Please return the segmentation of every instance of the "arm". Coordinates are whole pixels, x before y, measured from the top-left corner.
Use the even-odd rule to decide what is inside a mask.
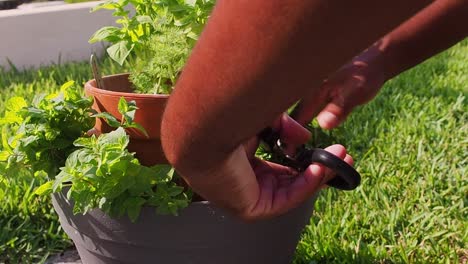
[[[385,79],[387,80],[418,64],[464,39],[468,34],[468,1],[452,0],[440,0],[435,2],[426,8],[384,37],[382,39],[380,47],[384,62]]]
[[[319,85],[328,74],[348,60],[355,54],[429,3],[431,1],[377,1],[367,0],[351,1],[317,0],[306,1],[298,0],[219,0],[211,17],[183,72],[169,101],[163,118],[162,131],[163,147],[168,159],[191,186],[204,197],[247,218],[255,217],[261,199],[265,199],[242,145],[247,140],[273,121],[275,117],[304,95],[311,85]],[[306,188],[311,179],[304,178],[304,187],[297,192],[285,194],[289,203],[286,207],[293,207],[309,196],[315,189]],[[287,209],[281,208],[275,212],[280,213]]]
[[[372,100],[386,81],[442,51],[462,40],[468,35],[468,1],[450,0],[438,0],[433,3],[386,35],[328,78],[327,82],[322,85],[322,101],[330,102],[324,107],[318,96],[313,95],[304,97],[300,105],[293,115],[301,124],[306,124],[320,111],[317,117],[320,125],[324,128],[331,129],[342,123],[353,109],[357,106]]]

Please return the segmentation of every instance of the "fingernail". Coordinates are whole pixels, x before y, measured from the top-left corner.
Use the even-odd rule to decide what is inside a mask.
[[[322,112],[317,116],[317,120],[321,126],[325,128],[329,128],[335,125],[338,121],[338,117],[334,114],[330,112]]]
[[[309,169],[313,175],[317,176],[321,174],[321,168],[317,165],[313,164],[309,166]]]

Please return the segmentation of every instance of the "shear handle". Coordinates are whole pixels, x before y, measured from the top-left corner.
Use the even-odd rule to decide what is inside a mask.
[[[314,149],[307,150],[301,153],[297,159],[301,164],[306,164],[319,163],[333,170],[337,174],[334,178],[327,182],[327,185],[338,189],[345,190],[353,190],[360,184],[361,178],[360,174],[351,166],[341,159],[333,154],[322,149],[318,148],[312,148]]]

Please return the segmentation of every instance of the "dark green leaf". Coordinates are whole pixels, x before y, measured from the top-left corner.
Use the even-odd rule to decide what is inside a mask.
[[[140,197],[129,197],[125,202],[125,206],[127,209],[128,215],[131,221],[134,222],[136,221],[140,213],[142,207],[146,201],[146,200]]]
[[[137,123],[133,123],[128,125],[127,124],[126,128],[135,128],[137,129],[141,132],[148,138],[149,138],[149,134],[147,132],[144,128],[144,127]]]
[[[94,117],[98,118],[102,118],[112,127],[120,127],[120,121],[118,121],[115,117],[110,114],[106,112],[101,112],[103,113],[99,113],[91,116]]]

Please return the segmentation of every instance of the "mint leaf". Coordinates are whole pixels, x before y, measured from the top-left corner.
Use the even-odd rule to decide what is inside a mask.
[[[106,122],[106,123],[112,127],[120,127],[120,121],[118,121],[115,117],[110,114],[106,112],[101,112],[103,113],[99,113],[92,115],[92,117],[101,118],[103,118]]]
[[[4,162],[7,161],[11,154],[10,152],[6,151],[0,151],[0,162]]]
[[[17,112],[23,108],[27,106],[27,104],[24,98],[20,97],[12,97],[6,102],[5,107],[6,110],[12,112]]]
[[[125,206],[127,209],[128,215],[131,221],[134,222],[136,221],[140,213],[142,207],[146,201],[146,200],[140,197],[129,197],[125,202]]]
[[[124,115],[128,110],[128,104],[124,97],[120,97],[118,104],[118,110],[120,114]]]
[[[34,194],[39,195],[47,195],[51,193],[52,193],[52,189],[53,181],[49,181],[36,188],[36,191],[35,189]]]
[[[148,133],[144,128],[144,127],[137,123],[133,123],[129,125],[124,126],[127,128],[135,128],[139,130],[141,132],[148,138],[149,138],[149,134]]]

